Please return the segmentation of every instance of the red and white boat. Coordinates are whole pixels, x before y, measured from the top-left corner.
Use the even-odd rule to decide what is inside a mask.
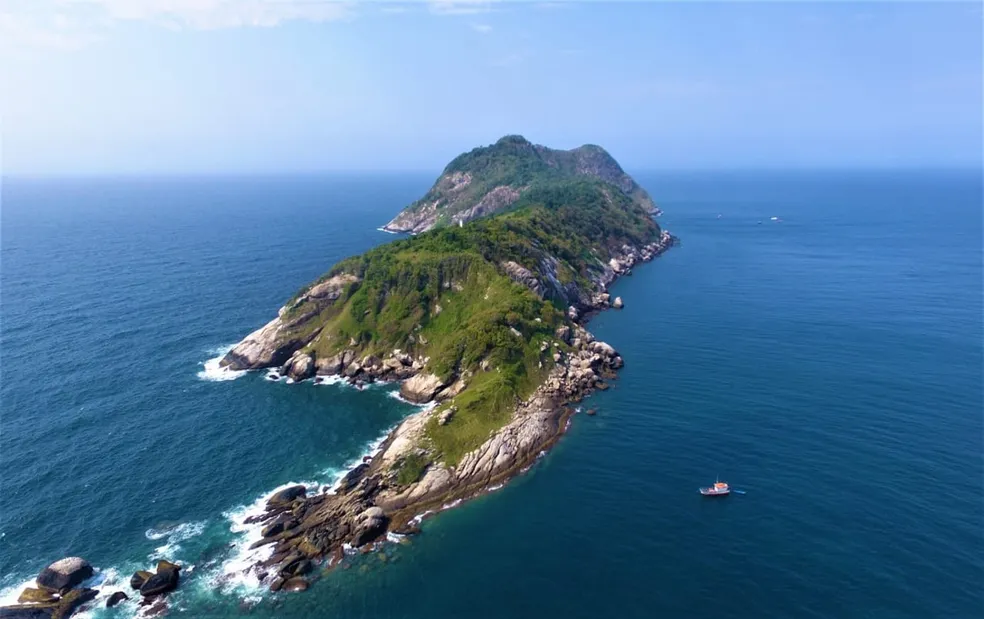
[[[731,490],[729,486],[726,482],[716,481],[712,487],[703,487],[699,488],[699,492],[703,495],[708,496],[722,496],[730,494]]]

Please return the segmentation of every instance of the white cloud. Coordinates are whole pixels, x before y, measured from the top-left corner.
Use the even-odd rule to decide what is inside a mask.
[[[432,13],[444,15],[460,15],[486,13],[491,10],[492,1],[486,0],[452,0],[450,1],[437,1],[429,2],[429,8]]]
[[[472,24],[471,27],[473,30],[482,34],[487,34],[493,31],[493,27],[488,24]]]
[[[21,45],[50,47],[60,49],[75,49],[99,39],[103,31],[122,21],[148,22],[172,28],[204,30],[249,27],[271,27],[290,21],[326,22],[347,19],[353,16],[354,3],[337,0],[5,0],[0,6],[0,40],[5,45]]]

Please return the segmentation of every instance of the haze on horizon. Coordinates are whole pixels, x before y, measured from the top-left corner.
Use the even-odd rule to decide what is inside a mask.
[[[350,3],[303,0],[94,0],[84,3],[9,0],[0,5],[2,174],[11,175],[303,172],[329,170],[436,170],[460,152],[513,133],[559,149],[590,143],[603,145],[628,169],[680,168],[981,166],[982,153],[982,19],[980,3],[690,3],[480,2]]]

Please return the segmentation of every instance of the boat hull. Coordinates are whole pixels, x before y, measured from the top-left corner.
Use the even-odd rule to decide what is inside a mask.
[[[716,490],[712,488],[699,488],[700,493],[705,496],[725,496],[730,494],[730,489],[726,490]]]

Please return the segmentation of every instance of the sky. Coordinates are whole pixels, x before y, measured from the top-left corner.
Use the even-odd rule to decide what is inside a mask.
[[[337,170],[439,170],[457,154],[512,133],[560,149],[591,142],[606,147],[626,169],[910,167],[980,166],[982,155],[982,18],[981,3],[629,2],[343,2],[319,0],[0,0],[0,165],[4,174],[42,175],[307,172]]]

